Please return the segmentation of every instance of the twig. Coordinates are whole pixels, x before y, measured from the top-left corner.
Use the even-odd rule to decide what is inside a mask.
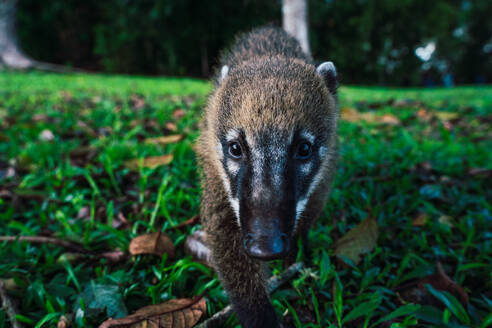
[[[117,251],[111,251],[103,252],[98,254],[92,252],[81,245],[76,243],[67,241],[57,238],[53,237],[41,236],[0,236],[0,242],[4,241],[9,242],[21,242],[23,241],[38,244],[51,244],[63,247],[67,249],[72,252],[79,253],[86,255],[90,255],[94,256],[94,259],[104,258],[108,260],[113,263],[116,263],[126,258],[125,252]]]
[[[43,244],[52,244],[56,245],[61,246],[75,252],[87,254],[85,253],[90,253],[90,251],[75,243],[67,241],[57,238],[53,237],[41,236],[0,236],[0,242],[3,241],[9,242],[18,241],[24,241],[32,243]]]
[[[267,289],[270,294],[280,286],[291,279],[293,276],[303,268],[303,262],[297,262],[288,267],[281,275],[271,277],[267,282]],[[221,327],[233,312],[233,308],[230,304],[223,309],[215,314],[211,317],[200,324],[195,327],[197,328],[208,328]]]
[[[0,297],[2,302],[2,306],[4,309],[11,322],[12,328],[22,328],[23,326],[17,321],[16,316],[16,311],[14,306],[7,294],[3,281],[0,281]]]
[[[198,214],[191,217],[191,218],[172,227],[170,227],[166,230],[179,230],[187,226],[198,224],[200,222],[200,218]]]

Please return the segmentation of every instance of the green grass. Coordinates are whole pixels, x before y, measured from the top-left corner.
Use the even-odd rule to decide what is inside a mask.
[[[185,238],[201,226],[188,226],[183,230],[168,229],[198,213],[200,190],[193,143],[197,136],[201,111],[211,86],[208,82],[189,79],[110,76],[0,73],[0,236],[43,235],[81,243],[94,254],[118,249],[127,252],[130,240],[140,234],[161,229],[169,234],[176,247],[175,259],[148,255],[129,257],[115,264],[92,255],[77,255],[55,245],[20,242],[0,243],[0,277],[6,282],[9,295],[17,301],[18,319],[27,326],[54,327],[61,315],[71,316],[73,327],[96,326],[108,317],[103,307],[87,304],[90,287],[103,286],[114,302],[107,302],[108,310],[121,310],[123,302],[129,314],[142,306],[174,298],[193,297],[207,289],[208,315],[221,310],[228,302],[213,271],[184,253]],[[372,113],[377,117],[387,114],[398,117],[400,125],[341,121],[339,131],[341,158],[334,187],[323,214],[310,233],[314,264],[273,294],[272,299],[279,316],[283,316],[286,326],[321,327],[412,327],[479,327],[492,310],[492,197],[490,173],[473,174],[472,168],[492,169],[492,87],[448,89],[395,89],[344,87],[340,89],[340,108],[355,108],[361,113]],[[376,248],[363,256],[361,263],[344,263],[333,256],[335,241],[368,216],[377,220],[380,232]],[[173,153],[174,159],[170,165],[134,172],[122,165],[126,160]],[[435,283],[436,262],[441,263],[446,274],[467,292],[470,301],[463,307],[455,290],[426,285]],[[185,140],[165,146],[144,143],[143,139],[174,133],[164,128],[167,122],[174,122]],[[427,121],[416,114],[424,108],[431,113],[457,113],[450,123],[434,118]],[[424,213],[428,220],[423,226],[412,225],[412,219]],[[53,132],[54,140],[45,142],[38,137],[45,129]],[[5,312],[0,309],[0,327],[10,327]],[[177,120],[172,117],[175,109],[184,109],[185,115]],[[120,212],[130,224],[118,226]],[[282,270],[281,262],[274,262],[274,273]],[[392,100],[414,99],[398,106]],[[8,167],[15,167],[15,175],[7,177]],[[228,322],[228,328],[238,324],[234,316]],[[418,287],[411,283],[427,277]]]

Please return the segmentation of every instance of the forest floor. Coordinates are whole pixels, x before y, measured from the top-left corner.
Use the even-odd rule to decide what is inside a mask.
[[[190,254],[184,244],[201,245],[196,233],[201,227],[198,219],[200,192],[199,178],[193,144],[199,133],[199,121],[211,84],[200,80],[114,76],[0,73],[0,296],[13,302],[11,309],[0,311],[0,327],[10,327],[8,312],[23,326],[50,327],[95,327],[110,317],[123,317],[146,305],[164,303],[187,317],[186,306],[174,306],[170,299],[193,299],[187,303],[208,318],[229,303],[213,270]],[[463,87],[448,89],[397,89],[347,86],[339,90],[341,117],[339,128],[340,160],[334,186],[323,213],[310,233],[313,262],[272,294],[272,303],[286,327],[485,327],[492,324],[492,87]],[[283,268],[282,261],[273,261],[272,272],[279,275]],[[238,324],[234,315],[227,321],[227,328]]]

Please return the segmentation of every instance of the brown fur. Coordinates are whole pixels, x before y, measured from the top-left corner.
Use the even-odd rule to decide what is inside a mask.
[[[300,222],[298,233],[306,233],[311,223],[319,216],[326,198],[335,168],[336,150],[336,128],[337,116],[335,96],[330,93],[323,79],[317,73],[309,57],[303,53],[297,41],[279,29],[265,28],[250,33],[237,40],[231,51],[225,53],[222,58],[222,64],[230,67],[229,73],[223,82],[217,78],[216,87],[209,99],[205,112],[202,131],[197,147],[200,165],[203,171],[203,189],[201,215],[207,235],[207,243],[211,250],[215,267],[223,286],[226,290],[243,327],[274,327],[278,325],[264,285],[266,276],[265,263],[248,257],[243,250],[240,231],[221,179],[222,164],[217,149],[218,136],[232,128],[241,127],[249,134],[253,135],[259,131],[274,129],[289,131],[298,128],[304,128],[326,136],[324,143],[329,151],[329,159],[325,160],[320,168],[324,172],[322,180],[310,198]]]

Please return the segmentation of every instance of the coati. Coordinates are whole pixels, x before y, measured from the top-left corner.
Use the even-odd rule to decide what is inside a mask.
[[[310,224],[319,216],[328,193],[335,168],[337,151],[336,142],[337,118],[336,101],[337,75],[333,63],[327,62],[315,67],[310,57],[304,53],[296,40],[281,29],[269,27],[254,30],[238,38],[230,50],[223,53],[220,62],[221,66],[215,79],[215,87],[206,104],[201,134],[197,143],[197,151],[202,173],[202,190],[201,216],[214,266],[243,328],[279,327],[279,323],[265,287],[266,261],[287,256],[298,236],[306,235]]]

